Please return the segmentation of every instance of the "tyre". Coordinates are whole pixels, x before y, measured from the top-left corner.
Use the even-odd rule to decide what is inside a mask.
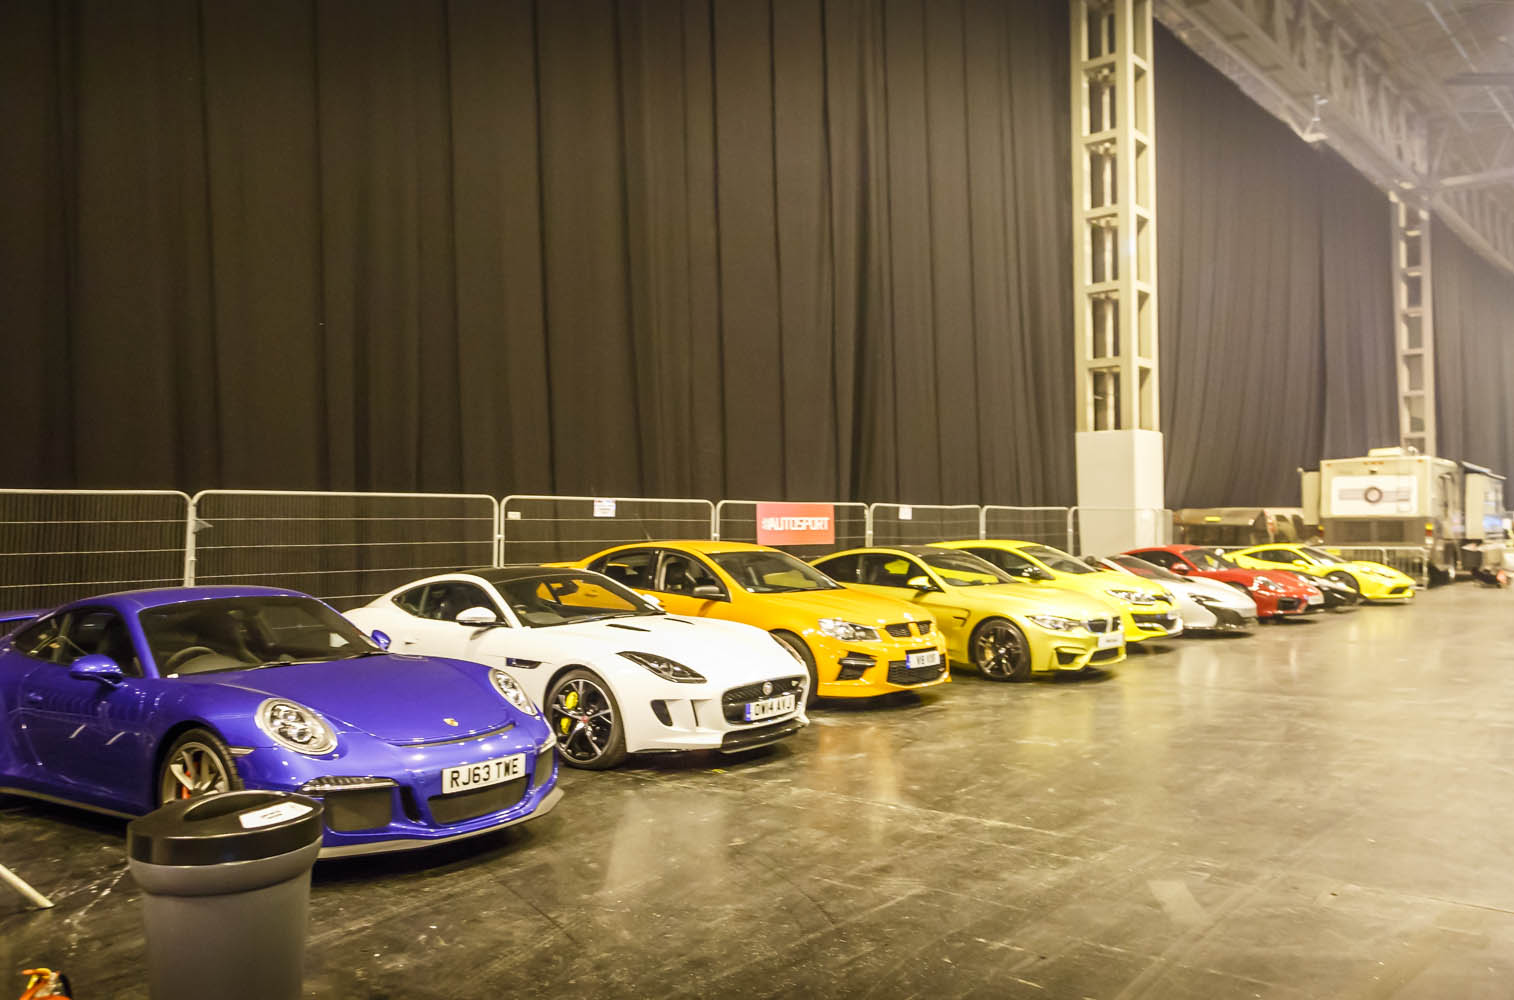
[[[176,738],[162,758],[157,777],[157,792],[159,805],[179,800],[243,789],[244,785],[233,763],[229,748],[219,736],[208,729],[197,728],[186,731]]]
[[[1009,620],[1002,618],[989,618],[980,623],[974,631],[969,643],[969,651],[972,662],[986,679],[998,681],[1024,681],[1030,678],[1032,670],[1031,655],[1028,642],[1019,628]]]
[[[627,757],[624,723],[617,702],[607,683],[591,670],[576,667],[559,678],[548,693],[545,708],[547,720],[557,738],[561,758],[571,766],[592,770],[612,769]]]
[[[775,639],[785,646],[796,659],[804,665],[809,679],[805,703],[807,707],[812,706],[817,699],[818,675],[813,656],[807,645],[799,636],[787,631],[775,631],[771,633]]]
[[[1343,570],[1339,570],[1327,574],[1326,578],[1343,586],[1351,590],[1355,595],[1356,600],[1360,601],[1362,598],[1360,587],[1355,578],[1349,573]]]

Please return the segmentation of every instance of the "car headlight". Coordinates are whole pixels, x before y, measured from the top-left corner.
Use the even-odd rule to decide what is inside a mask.
[[[319,713],[294,701],[271,697],[261,704],[256,714],[256,722],[259,728],[279,746],[303,754],[317,756],[331,752],[336,746],[336,736],[333,729]]]
[[[634,662],[666,680],[678,683],[703,683],[707,679],[692,669],[671,659],[652,653],[629,651],[621,651],[619,655]]]
[[[1254,591],[1261,591],[1271,593],[1279,593],[1283,592],[1284,588],[1269,579],[1262,577],[1255,577],[1247,589]]]
[[[1045,629],[1058,632],[1072,632],[1084,628],[1083,623],[1079,620],[1060,616],[1050,615],[1033,614],[1026,616],[1028,620]]]
[[[490,673],[490,679],[495,689],[502,697],[516,708],[529,715],[536,715],[538,710],[519,683],[502,670],[492,669]]]
[[[1137,604],[1156,604],[1156,598],[1151,594],[1141,591],[1113,588],[1104,591],[1107,595],[1128,603]]]
[[[819,620],[817,624],[819,631],[824,635],[844,641],[852,642],[863,641],[875,641],[879,639],[879,633],[875,628],[850,622],[844,620],[827,618]]]

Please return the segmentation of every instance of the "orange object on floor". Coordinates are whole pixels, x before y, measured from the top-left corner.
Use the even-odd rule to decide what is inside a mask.
[[[22,970],[22,974],[30,977],[26,988],[19,1000],[40,1000],[40,998],[54,998],[54,1000],[71,1000],[71,989],[67,978],[63,973],[44,968]]]

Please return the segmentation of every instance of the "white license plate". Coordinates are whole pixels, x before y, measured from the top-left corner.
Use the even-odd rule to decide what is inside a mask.
[[[796,697],[792,694],[788,694],[777,697],[752,702],[745,704],[745,721],[755,721],[791,712],[796,708]]]
[[[941,653],[937,650],[927,650],[929,651],[912,652],[906,653],[906,668],[911,670],[939,666],[941,661]]]
[[[1099,634],[1097,646],[1099,650],[1118,647],[1122,645],[1124,639],[1122,630],[1118,629]]]
[[[501,783],[524,776],[525,770],[525,754],[517,754],[468,765],[446,768],[442,772],[442,794],[467,791]]]

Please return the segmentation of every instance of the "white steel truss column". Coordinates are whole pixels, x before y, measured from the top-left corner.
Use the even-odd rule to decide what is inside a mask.
[[[1431,278],[1430,214],[1423,208],[1410,204],[1397,194],[1390,194],[1390,210],[1392,219],[1399,434],[1402,446],[1413,447],[1423,454],[1436,455],[1436,418],[1433,308]]]
[[[1155,189],[1151,55],[1152,23],[1151,0],[1071,0],[1073,150],[1075,326],[1077,349],[1077,430],[1155,430],[1159,428]]]

